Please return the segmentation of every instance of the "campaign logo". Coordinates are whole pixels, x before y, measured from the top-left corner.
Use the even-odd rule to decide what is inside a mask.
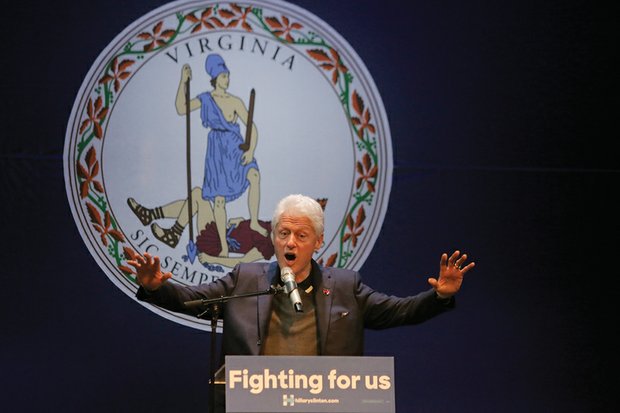
[[[295,405],[294,395],[289,395],[283,394],[285,395],[282,395],[283,400],[282,405],[285,407],[291,407]]]
[[[282,1],[258,0],[249,5],[203,0],[181,0],[164,5],[132,23],[109,44],[92,65],[76,97],[66,131],[64,157],[65,186],[74,218],[85,244],[105,274],[124,292],[133,298],[138,288],[131,267],[126,263],[132,254],[146,252],[159,256],[164,270],[173,272],[172,282],[192,286],[219,279],[238,263],[275,260],[271,237],[271,214],[279,198],[299,192],[319,200],[325,211],[325,242],[314,258],[324,266],[359,269],[369,254],[380,231],[388,205],[392,176],[392,155],[390,131],[382,100],[366,67],[352,47],[331,27],[304,9]],[[209,322],[142,303],[157,314],[190,327],[209,330]]]

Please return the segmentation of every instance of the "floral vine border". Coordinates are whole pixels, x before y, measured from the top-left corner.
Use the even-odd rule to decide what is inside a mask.
[[[121,247],[127,241],[109,211],[105,196],[105,189],[97,178],[99,174],[99,159],[94,143],[102,139],[109,110],[131,74],[132,67],[147,54],[155,52],[173,43],[181,34],[230,28],[240,28],[249,32],[262,30],[280,42],[302,46],[318,67],[332,75],[331,79],[358,139],[356,146],[362,157],[356,163],[355,190],[352,203],[339,230],[339,249],[325,260],[320,259],[319,263],[326,266],[344,267],[354,252],[359,238],[365,231],[366,212],[364,205],[371,206],[378,179],[377,131],[372,122],[373,117],[359,92],[351,89],[353,77],[337,51],[316,33],[303,31],[303,25],[283,15],[263,17],[263,8],[228,3],[223,6],[218,4],[186,13],[176,13],[176,28],[165,28],[163,19],[156,23],[150,32],[139,33],[108,61],[84,108],[80,125],[75,164],[80,197],[84,202],[92,225],[118,267],[130,281],[135,281],[134,271],[123,263],[125,259],[130,259],[135,253],[129,246]]]

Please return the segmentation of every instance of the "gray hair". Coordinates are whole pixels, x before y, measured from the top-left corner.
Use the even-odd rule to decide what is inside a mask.
[[[283,214],[298,217],[306,217],[310,219],[317,235],[322,235],[324,230],[324,214],[321,205],[315,200],[307,196],[299,194],[293,194],[285,197],[279,201],[275,209],[271,223],[272,231],[272,237],[275,237],[275,230]]]

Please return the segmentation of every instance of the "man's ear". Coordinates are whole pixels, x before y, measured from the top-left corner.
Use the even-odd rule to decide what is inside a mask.
[[[317,251],[322,247],[323,243],[324,234],[321,234],[317,239],[314,250]]]

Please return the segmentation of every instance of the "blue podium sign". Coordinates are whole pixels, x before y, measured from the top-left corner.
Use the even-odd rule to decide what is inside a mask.
[[[383,413],[395,413],[394,366],[392,357],[273,356],[226,356],[225,367],[226,411],[230,413],[279,412],[291,412]]]

